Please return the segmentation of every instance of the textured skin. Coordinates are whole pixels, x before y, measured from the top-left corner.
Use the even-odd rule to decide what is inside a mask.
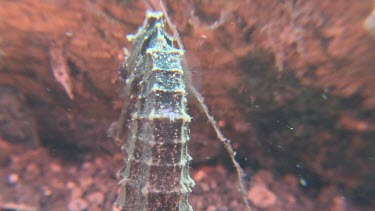
[[[159,12],[148,12],[143,26],[138,30],[137,34],[128,36],[128,40],[132,42],[132,51],[124,64],[125,69],[131,74],[126,81],[130,94],[130,101],[128,105],[130,121],[127,144],[122,147],[126,150],[125,167],[119,174],[122,178],[120,184],[124,186],[117,203],[121,210],[132,211],[192,211],[187,199],[194,182],[189,175],[189,163],[191,159],[188,153],[187,144],[189,139],[187,125],[191,118],[187,113],[186,104],[186,96],[183,72],[181,65],[183,51],[172,46],[172,40],[166,33],[164,29],[163,14]]]

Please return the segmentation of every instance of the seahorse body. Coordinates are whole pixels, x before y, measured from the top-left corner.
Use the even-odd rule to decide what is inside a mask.
[[[129,108],[131,112],[131,119],[129,123],[129,135],[127,143],[124,147],[127,155],[125,159],[125,168],[118,174],[123,178],[119,183],[123,185],[117,204],[121,210],[132,211],[193,211],[188,202],[188,196],[195,183],[189,175],[189,163],[192,159],[188,153],[187,143],[189,139],[187,125],[191,118],[187,113],[186,102],[186,94],[183,69],[181,65],[183,50],[173,47],[173,39],[165,32],[163,14],[162,12],[147,12],[145,22],[135,35],[128,35],[128,40],[132,42],[132,51],[126,59],[124,66],[130,74],[126,81],[130,94]]]

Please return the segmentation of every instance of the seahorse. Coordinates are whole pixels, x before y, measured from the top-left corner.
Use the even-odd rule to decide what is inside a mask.
[[[118,121],[114,127],[126,129],[124,125],[126,121],[124,118],[130,118],[128,125],[128,142],[123,147],[127,155],[125,159],[125,167],[119,172],[122,188],[117,204],[121,210],[132,211],[193,211],[188,201],[188,196],[195,184],[189,174],[189,163],[192,159],[188,152],[189,131],[188,124],[191,119],[187,112],[187,102],[183,68],[181,63],[184,51],[173,46],[174,39],[164,30],[164,18],[162,12],[154,12],[148,11],[143,25],[135,35],[128,35],[127,39],[132,43],[132,51],[126,58],[123,66],[129,76],[126,80],[126,84],[129,91],[129,101],[123,111],[129,115],[122,114],[122,120]],[[118,138],[122,137],[117,133]]]

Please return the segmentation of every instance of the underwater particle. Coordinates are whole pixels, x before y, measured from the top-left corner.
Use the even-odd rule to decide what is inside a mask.
[[[43,186],[42,188],[42,192],[44,196],[51,196],[53,192],[52,191],[48,186]]]
[[[300,178],[299,180],[299,184],[303,187],[307,187],[308,183],[307,182],[304,178]]]
[[[220,128],[224,128],[226,126],[226,122],[223,120],[219,120],[218,123],[218,125]]]
[[[292,125],[287,124],[286,127],[291,130],[294,130],[294,127],[290,126]]]
[[[340,211],[342,210],[346,210],[346,206],[347,208],[345,197],[339,196],[335,196],[337,197],[334,197],[333,201],[333,205],[331,210],[336,210]]]
[[[66,31],[65,34],[67,37],[72,37],[73,35],[73,33],[72,32]]]
[[[19,175],[15,173],[10,174],[8,175],[8,179],[7,180],[8,184],[12,185],[16,184],[19,180]]]
[[[374,7],[371,13],[366,19],[364,23],[364,25],[365,29],[369,31],[369,33],[373,36],[375,36],[375,1],[374,3]]]
[[[62,47],[55,46],[57,47],[52,47],[49,53],[50,59],[50,63],[54,77],[63,87],[70,99],[72,100],[74,99],[73,86],[69,72],[69,68],[65,58],[64,55]]]
[[[329,99],[329,92],[330,92],[329,88],[324,88],[323,93],[321,95],[322,99],[327,100]]]

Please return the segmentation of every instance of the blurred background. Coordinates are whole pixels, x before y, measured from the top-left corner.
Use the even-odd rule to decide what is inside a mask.
[[[164,4],[184,43],[188,65],[185,69],[191,72],[194,86],[199,90],[222,131],[231,141],[236,152],[236,158],[243,168],[246,175],[247,197],[254,210],[330,210],[334,211],[355,210],[373,210],[375,206],[375,16],[373,0],[278,0],[182,0],[178,1],[168,0]],[[124,35],[134,33],[142,25],[146,11],[156,5],[158,1],[124,0],[0,0],[0,209],[5,211],[64,210],[75,211],[116,210],[114,203],[118,190],[116,174],[123,165],[123,154],[120,148],[121,143],[116,143],[106,135],[109,125],[119,117],[123,103],[123,82],[119,80],[117,73],[123,61],[123,47],[132,49]],[[197,184],[189,200],[195,210],[226,211],[245,210],[238,188],[235,172],[227,154],[196,102],[191,96],[188,100],[190,114],[193,118],[189,148],[193,159],[190,172]]]

